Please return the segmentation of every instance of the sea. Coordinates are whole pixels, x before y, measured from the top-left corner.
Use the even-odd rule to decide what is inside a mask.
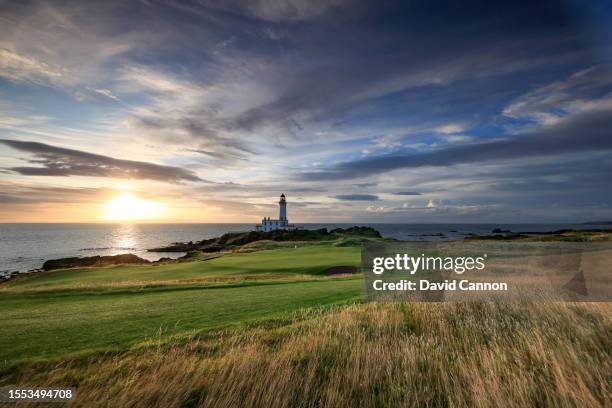
[[[195,241],[216,237],[228,232],[250,231],[254,224],[63,224],[30,224],[8,223],[0,225],[0,279],[16,272],[26,273],[41,268],[44,261],[57,258],[132,253],[151,261],[164,257],[178,258],[184,253],[147,252],[147,249],[179,242]],[[303,229],[334,228],[345,228],[356,225],[369,226],[378,230],[383,236],[403,240],[453,240],[462,239],[470,233],[489,234],[496,228],[517,232],[543,232],[569,228],[576,229],[610,228],[610,225],[585,224],[366,224],[352,223],[350,224],[295,224]]]

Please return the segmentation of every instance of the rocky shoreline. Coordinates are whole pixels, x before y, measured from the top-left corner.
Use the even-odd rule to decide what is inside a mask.
[[[2,271],[0,274],[0,283],[21,275],[45,272],[60,269],[83,267],[94,267],[109,266],[129,264],[159,264],[174,260],[170,258],[161,258],[156,261],[149,261],[130,253],[122,254],[107,256],[68,257],[64,258],[46,260],[41,268],[25,271]]]
[[[97,256],[79,257],[59,258],[61,259],[48,260],[42,265],[42,270],[46,271],[69,268],[80,267],[89,267],[108,266],[124,264],[150,264],[151,262],[130,253],[110,256]]]
[[[147,252],[160,252],[187,253],[183,256],[175,259],[163,257],[156,261],[149,261],[130,253],[106,256],[71,257],[47,260],[43,264],[42,268],[28,271],[9,271],[0,276],[0,282],[8,280],[22,274],[37,273],[60,269],[83,267],[96,267],[122,265],[152,265],[177,261],[187,258],[197,252],[213,253],[217,252],[230,251],[252,242],[264,240],[279,241],[315,241],[332,240],[349,236],[355,238],[382,238],[378,231],[369,227],[355,227],[345,229],[339,228],[329,231],[325,228],[314,230],[298,230],[288,231],[280,230],[268,232],[258,232],[254,231],[234,233],[226,233],[219,237],[194,242],[176,243],[163,247],[147,249]]]

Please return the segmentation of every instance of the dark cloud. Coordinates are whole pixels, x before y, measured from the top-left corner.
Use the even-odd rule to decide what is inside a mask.
[[[540,163],[524,163],[502,168],[477,175],[471,183],[471,188],[480,186],[477,199],[481,201],[498,200],[500,196],[506,196],[505,201],[515,207],[541,206],[553,203],[563,203],[563,206],[579,208],[590,203],[598,203],[602,204],[612,202],[612,190],[608,188],[610,183],[608,174],[612,174],[612,157],[604,152],[585,155],[580,160],[563,160]]]
[[[308,21],[316,18],[320,18],[326,14],[334,12],[347,12],[346,7],[354,2],[347,0],[278,0],[274,1],[262,0],[245,1],[227,0],[220,1],[216,0],[204,0],[199,2],[199,5],[220,11],[233,14],[238,13],[246,17],[255,18],[267,21],[274,22]]]
[[[18,150],[32,154],[36,159],[29,159],[30,163],[39,165],[43,167],[13,167],[8,169],[20,174],[30,176],[79,176],[125,178],[130,179],[146,179],[176,183],[187,181],[204,181],[191,171],[177,167],[167,166],[144,162],[118,159],[106,156],[70,149],[57,147],[37,142],[10,140],[0,140],[1,143]]]
[[[198,114],[185,112],[174,113],[178,117],[171,117],[171,113],[164,113],[154,117],[133,117],[128,121],[131,126],[159,140],[170,141],[180,140],[185,143],[194,144],[200,148],[185,149],[189,152],[201,154],[216,159],[225,160],[244,159],[246,154],[252,154],[256,153],[246,142],[234,137],[228,136],[223,134],[224,121],[213,117],[210,113],[202,111]]]
[[[297,193],[316,193],[325,192],[328,190],[320,188],[300,187],[292,187],[290,188],[277,188],[274,190],[279,191],[287,191]]]
[[[400,154],[376,157],[341,163],[325,171],[300,174],[302,180],[334,180],[364,177],[403,168],[416,168],[428,166],[437,167],[444,167],[457,164],[519,159],[527,157],[544,157],[590,151],[612,150],[612,110],[603,110],[582,114],[562,121],[556,125],[525,134],[498,141],[484,142],[440,149],[420,154]]]
[[[359,217],[357,205],[349,212],[348,203],[363,197],[376,200],[370,214],[416,215],[431,214],[430,222],[445,211],[475,214],[503,201],[508,208],[534,213],[533,220],[553,212],[536,210],[545,202],[579,210],[611,200],[604,191],[611,166],[596,162],[567,165],[577,156],[593,155],[592,150],[609,151],[609,123],[595,113],[571,119],[566,118],[590,110],[612,94],[612,76],[607,66],[597,64],[610,50],[609,38],[597,34],[597,21],[608,22],[609,10],[598,5],[570,5],[551,0],[525,2],[472,0],[391,1],[359,0],[184,0],[82,2],[70,0],[58,2],[13,2],[3,4],[0,36],[7,39],[0,53],[1,92],[16,109],[0,121],[20,128],[8,132],[44,142],[55,126],[102,131],[121,157],[139,159],[121,148],[133,142],[124,138],[126,125],[131,134],[169,155],[188,156],[216,180],[241,180],[244,185],[203,182],[189,186],[183,197],[221,200],[212,205],[261,216],[260,206],[241,203],[264,202],[272,210],[281,191],[288,193],[290,202],[308,199],[306,195],[333,197],[328,211],[307,211],[314,217]],[[200,180],[191,170],[96,155],[29,142],[6,141],[6,145],[22,150],[30,163],[0,172],[40,175],[146,178],[174,182]],[[453,206],[412,207],[420,190],[433,199],[454,198]],[[304,172],[302,180],[322,180],[315,183],[295,183],[291,172]],[[47,117],[35,122],[17,112],[36,112]],[[392,170],[434,167],[393,173],[393,179],[376,176]],[[556,168],[534,165],[547,160],[565,164]],[[20,199],[1,189],[0,202]],[[583,18],[587,8],[598,13],[598,19]],[[532,131],[533,128],[560,121],[554,128]],[[85,115],[58,116],[58,112],[89,112]],[[391,208],[403,195],[408,204]],[[513,221],[526,219],[523,214],[511,213]],[[384,196],[351,193],[385,192]]]
[[[488,78],[507,77],[505,91],[513,91],[511,74],[566,60],[575,60],[590,52],[569,15],[563,8],[550,2],[542,1],[527,10],[523,5],[505,1],[493,7],[485,2],[467,1],[461,9],[445,1],[432,2],[392,2],[386,7],[375,7],[372,2],[367,17],[359,16],[339,29],[323,24],[312,29],[305,27],[291,33],[292,45],[300,47],[301,53],[278,59],[273,85],[277,91],[274,99],[244,111],[233,121],[238,128],[252,130],[266,124],[279,123],[289,127],[296,117],[301,119],[300,124],[306,128],[308,121],[331,120],[338,124],[347,112],[367,103],[402,92],[459,83],[466,79],[477,79],[481,86],[470,86],[484,94],[491,91],[481,83]],[[434,111],[431,105],[425,104],[424,110]],[[410,118],[408,113],[404,107],[402,116]],[[441,113],[448,117],[448,112],[436,112],[439,117]],[[389,118],[388,112],[379,117]],[[430,27],[441,27],[433,32]]]
[[[337,195],[333,197],[335,198],[342,201],[375,201],[379,200],[379,197],[375,195],[367,194],[346,194],[342,195]]]
[[[32,186],[0,181],[0,204],[28,204],[61,203],[77,203],[90,202],[110,192],[110,189],[81,187],[72,188],[62,187]]]

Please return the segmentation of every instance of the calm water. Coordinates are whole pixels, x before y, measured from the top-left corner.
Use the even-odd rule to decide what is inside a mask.
[[[215,237],[227,232],[246,231],[252,228],[253,224],[0,224],[0,274],[12,271],[25,271],[40,268],[45,260],[73,256],[112,255],[124,253],[132,253],[150,260],[156,260],[164,256],[177,257],[183,255],[179,253],[148,253],[145,249],[177,242],[195,241]],[[515,231],[547,231],[564,228],[584,229],[589,228],[605,228],[605,226],[564,224],[531,225],[483,224],[358,224],[372,226],[381,232],[383,236],[405,240],[460,239],[470,233],[487,234],[495,227]],[[297,224],[303,228],[312,229],[324,227],[330,228],[351,226],[355,224]]]

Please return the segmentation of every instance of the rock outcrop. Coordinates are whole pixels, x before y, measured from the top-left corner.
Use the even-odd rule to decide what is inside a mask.
[[[105,266],[125,264],[149,264],[150,262],[133,254],[119,254],[121,255],[107,256],[73,257],[49,260],[44,263],[42,268],[46,271],[58,269],[81,267],[90,267]]]

